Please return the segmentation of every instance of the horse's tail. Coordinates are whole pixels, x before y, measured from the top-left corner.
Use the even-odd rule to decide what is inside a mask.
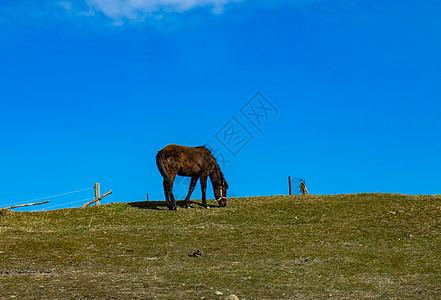
[[[164,178],[165,179],[170,182],[172,180],[166,171],[163,161],[163,158],[162,151],[159,151],[156,156],[156,163],[159,171]]]

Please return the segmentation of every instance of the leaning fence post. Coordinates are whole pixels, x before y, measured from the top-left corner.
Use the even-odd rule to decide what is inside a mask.
[[[289,195],[292,195],[291,180],[291,176],[288,176],[289,186]]]
[[[302,195],[307,195],[309,194],[304,181],[302,181],[299,185],[299,187],[302,193]]]
[[[49,201],[45,201],[43,202],[33,203],[17,205],[12,206],[8,207],[2,208],[0,210],[6,210],[22,207],[32,206],[44,204],[51,202]]]

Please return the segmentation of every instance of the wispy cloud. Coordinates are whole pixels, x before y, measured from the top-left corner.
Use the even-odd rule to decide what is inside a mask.
[[[91,10],[96,12],[100,12],[110,18],[114,19],[117,24],[121,24],[123,20],[138,21],[142,21],[148,16],[159,15],[176,12],[184,12],[195,8],[202,7],[208,8],[215,14],[220,14],[228,3],[235,2],[239,2],[244,0],[86,0]]]
[[[240,3],[244,9],[252,9],[253,7],[268,8],[275,8],[284,5],[293,5],[300,6],[317,2],[321,2],[326,0],[222,0],[59,0],[55,2],[57,6],[62,8],[71,15],[84,16],[103,16],[111,20],[113,25],[122,25],[126,23],[135,23],[147,21],[149,24],[160,23],[164,23],[164,20],[170,21],[180,17],[182,13],[196,9],[203,9],[215,15],[220,15],[230,3]],[[32,0],[35,1],[45,1],[43,0]],[[348,0],[339,0],[343,2]]]

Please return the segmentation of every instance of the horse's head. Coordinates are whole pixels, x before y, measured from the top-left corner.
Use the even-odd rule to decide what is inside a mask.
[[[227,204],[227,194],[228,184],[224,177],[224,175],[221,170],[219,166],[216,162],[214,157],[213,156],[214,166],[214,167],[212,171],[209,175],[212,183],[214,195],[216,200],[217,200],[220,207],[225,207]]]
[[[220,207],[225,207],[227,204],[227,194],[228,184],[224,178],[223,177],[221,183],[215,186],[213,186],[214,191],[214,195]]]

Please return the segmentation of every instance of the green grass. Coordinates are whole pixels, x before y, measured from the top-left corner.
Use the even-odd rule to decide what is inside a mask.
[[[359,194],[329,196],[284,196],[231,198],[226,208],[202,209],[197,201],[190,210],[168,211],[163,205],[156,202],[129,204],[118,203],[96,207],[39,212],[4,212],[0,217],[0,298],[42,299],[219,299],[233,293],[241,299],[310,299],[325,298],[348,299],[441,299],[441,196],[410,196],[395,194]],[[189,252],[199,249],[205,253],[204,257],[188,257]],[[222,292],[223,296],[215,295],[216,290]]]

